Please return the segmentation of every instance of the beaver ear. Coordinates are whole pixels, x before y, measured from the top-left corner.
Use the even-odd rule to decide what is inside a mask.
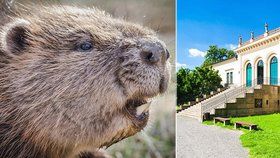
[[[23,48],[24,50],[28,44],[26,38],[27,40],[27,34],[29,30],[28,27],[30,23],[28,21],[21,19],[19,19],[15,21],[6,25],[3,30],[2,35],[2,44],[1,44],[4,50],[4,52],[6,52],[18,55],[22,52]]]

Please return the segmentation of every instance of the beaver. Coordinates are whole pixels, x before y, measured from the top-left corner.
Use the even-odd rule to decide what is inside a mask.
[[[149,116],[149,105],[152,98],[166,91],[169,79],[169,53],[164,43],[159,39],[154,31],[146,27],[113,17],[102,10],[95,8],[83,8],[71,6],[30,6],[25,9],[16,11],[15,16],[10,16],[8,22],[1,26],[0,41],[0,158],[31,158],[98,157],[97,149],[109,146],[140,131],[146,126]]]

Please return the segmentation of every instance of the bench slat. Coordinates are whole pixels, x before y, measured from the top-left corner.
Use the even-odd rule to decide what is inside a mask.
[[[241,125],[253,126],[257,124],[255,124],[247,122],[234,122]]]
[[[231,120],[228,118],[216,117],[214,117],[214,119],[224,121]]]
[[[226,125],[230,123],[230,119],[229,118],[215,117],[214,118],[214,123],[215,125],[216,121],[220,121],[224,123],[224,125]]]
[[[250,132],[252,129],[257,129],[257,125],[255,124],[254,124],[247,122],[235,122],[234,125],[235,129],[238,127],[242,126],[246,126],[249,127]]]

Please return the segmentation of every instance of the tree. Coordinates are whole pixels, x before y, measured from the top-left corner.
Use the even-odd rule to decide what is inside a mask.
[[[218,71],[213,70],[212,67],[206,66],[200,66],[202,67],[197,67],[193,70],[185,69],[187,68],[181,68],[177,73],[177,104],[180,105],[188,102],[189,101],[193,101],[198,97],[202,97],[203,94],[208,94],[212,91],[214,91],[222,85],[220,84],[222,80],[218,73]]]
[[[225,49],[226,48],[218,48],[218,46],[216,45],[211,45],[207,51],[205,56],[205,60],[203,64],[204,66],[208,66],[215,63],[220,62],[227,59],[233,58],[235,55],[234,51]]]
[[[184,103],[189,98],[189,94],[185,93],[187,92],[187,86],[190,84],[187,82],[191,81],[188,79],[190,75],[189,73],[192,72],[189,69],[185,68],[180,68],[177,73],[177,102],[180,104]]]

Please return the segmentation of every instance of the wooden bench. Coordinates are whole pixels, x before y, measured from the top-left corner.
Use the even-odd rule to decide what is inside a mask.
[[[229,118],[215,117],[213,118],[214,120],[213,119],[215,125],[217,121],[223,122],[225,126],[226,125],[230,123],[230,119]]]
[[[234,128],[237,129],[239,127],[244,126],[249,127],[250,132],[252,129],[256,130],[257,129],[257,125],[255,124],[250,123],[246,122],[235,122],[234,124]]]

